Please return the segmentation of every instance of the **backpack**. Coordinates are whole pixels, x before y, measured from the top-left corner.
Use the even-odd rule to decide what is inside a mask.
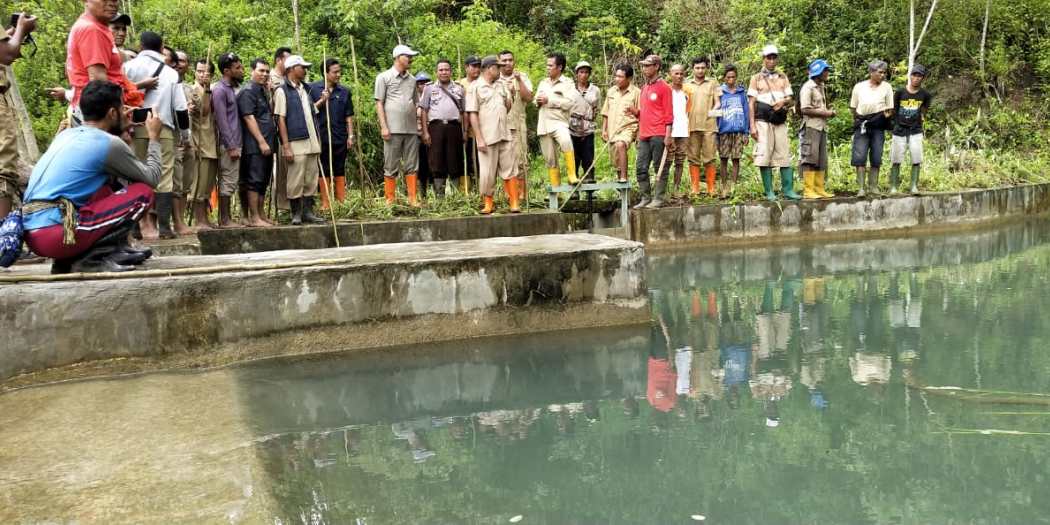
[[[24,233],[22,212],[19,210],[14,210],[8,215],[0,226],[0,267],[6,268],[11,266],[18,260],[22,253],[22,238]]]

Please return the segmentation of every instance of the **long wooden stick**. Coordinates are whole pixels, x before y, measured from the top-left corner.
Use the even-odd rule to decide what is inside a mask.
[[[469,191],[469,178],[467,172],[467,168],[470,162],[470,156],[469,141],[473,131],[472,129],[468,129],[467,139],[464,143],[464,171],[461,177],[461,188],[464,195],[467,195]],[[462,59],[461,51],[461,47],[457,44],[457,67],[460,70],[465,72]],[[469,118],[465,125],[470,128]],[[468,86],[463,86],[465,91]]]
[[[326,190],[328,194],[329,206],[335,243],[337,248],[341,246],[339,238],[334,209],[335,207],[334,168],[332,136],[331,125],[331,116],[329,105],[329,101],[331,93],[329,92],[328,96],[325,100],[325,118],[327,130],[328,150],[328,182]],[[324,81],[325,91],[331,89],[327,76],[327,53],[325,44],[323,51],[322,68]],[[324,178],[323,171],[322,178]]]
[[[358,125],[359,118],[354,118],[353,123],[355,139],[355,147],[357,156],[359,183],[359,191],[364,194],[366,185],[365,181],[368,180],[365,174],[365,170],[363,162],[363,154]],[[354,80],[355,89],[358,85],[358,70],[356,53],[353,35],[350,35],[350,47],[352,56]]]
[[[45,282],[55,282],[128,279],[142,278],[186,276],[219,273],[228,273],[317,267],[322,266],[330,266],[353,263],[356,259],[352,257],[320,259],[267,264],[242,264],[244,263],[188,268],[139,270],[125,272],[77,273],[51,275],[47,274],[17,275],[0,275],[0,283]]]

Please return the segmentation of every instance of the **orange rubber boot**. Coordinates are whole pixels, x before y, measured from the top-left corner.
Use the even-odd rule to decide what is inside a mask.
[[[494,208],[494,200],[493,196],[483,196],[483,200],[484,206],[481,212],[484,215],[488,215],[492,213]]]
[[[405,176],[408,195],[409,206],[419,208],[421,206],[417,198],[418,180],[417,174],[412,173]]]
[[[700,193],[700,167],[689,165],[690,185],[691,189],[690,191],[692,195],[696,195]]]
[[[336,201],[341,202],[345,202],[346,198],[346,176],[338,176],[334,178],[335,192],[335,197]]]
[[[329,209],[329,197],[327,179],[323,177],[319,177],[321,204],[321,209],[325,210]]]
[[[708,194],[713,196],[716,192],[715,185],[715,179],[716,173],[715,168],[713,164],[707,165],[705,170],[707,191]]]
[[[387,205],[393,205],[396,199],[396,179],[391,177],[384,177],[384,192],[385,198]]]
[[[510,205],[510,213],[520,213],[519,198],[520,200],[519,185],[520,181],[516,178],[512,178],[505,181],[505,189],[509,199]]]

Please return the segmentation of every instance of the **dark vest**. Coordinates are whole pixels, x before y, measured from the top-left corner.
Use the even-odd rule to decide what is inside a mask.
[[[289,141],[305,140],[309,138],[309,128],[307,128],[307,122],[314,126],[315,134],[317,129],[316,115],[311,113],[309,122],[304,114],[301,97],[297,89],[291,86],[290,82],[284,82],[280,88],[284,90],[286,101],[286,111],[285,122]]]

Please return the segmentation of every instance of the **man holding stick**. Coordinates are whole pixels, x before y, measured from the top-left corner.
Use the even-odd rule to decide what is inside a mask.
[[[195,66],[196,82],[193,86],[190,94],[191,118],[191,141],[196,163],[196,178],[191,196],[195,226],[199,229],[212,229],[214,226],[209,217],[209,199],[216,182],[218,170],[218,156],[216,131],[211,104],[211,77],[214,72],[214,65],[207,59],[199,59]]]
[[[237,192],[238,188],[242,143],[242,135],[236,95],[236,91],[244,76],[243,64],[236,54],[227,52],[218,57],[218,67],[222,78],[212,86],[211,105],[219,140],[218,164],[219,228],[240,227],[232,218],[231,209],[232,196]]]
[[[298,55],[291,55],[285,61],[286,81],[274,94],[273,112],[277,119],[283,157],[287,165],[287,179],[286,190],[292,214],[292,224],[313,223],[325,223],[324,219],[315,215],[313,210],[314,198],[318,189],[319,168],[318,164],[321,151],[321,146],[317,123],[318,110],[328,99],[330,93],[324,92],[317,102],[312,103],[305,87],[306,68],[312,65]]]
[[[672,92],[670,86],[660,78],[660,73],[662,61],[660,56],[654,54],[648,56],[640,62],[645,82],[640,94],[639,107],[628,109],[633,116],[639,119],[639,138],[636,173],[641,199],[634,209],[648,208],[657,208],[663,205],[663,195],[666,188],[668,175],[667,148],[672,139],[673,111]],[[654,192],[649,179],[650,164],[658,166],[656,173],[657,182]]]
[[[461,181],[460,187],[466,192],[469,185],[469,179],[477,176],[478,158],[476,145],[469,118],[464,124],[465,156],[465,172],[466,176]],[[458,80],[457,82],[463,89],[465,94],[469,90],[471,85],[480,77],[481,71],[481,59],[474,55],[469,55],[464,62],[465,77]]]
[[[313,82],[309,86],[311,100],[316,103],[321,100],[326,90],[329,94],[327,102],[321,114],[319,125],[321,132],[321,162],[322,168],[321,189],[322,207],[327,209],[329,205],[326,178],[332,180],[335,200],[342,203],[346,198],[346,182],[345,169],[348,152],[354,143],[353,126],[354,107],[351,94],[348,88],[340,83],[343,68],[336,58],[326,58],[325,63],[325,80]]]
[[[515,69],[516,63],[514,53],[508,50],[500,51],[499,58],[502,65],[501,78],[509,87],[512,99],[512,105],[508,121],[508,125],[517,144],[518,164],[517,175],[518,181],[519,197],[524,199],[527,192],[527,179],[529,170],[526,112],[526,105],[532,102],[534,95],[531,81],[525,72]]]

